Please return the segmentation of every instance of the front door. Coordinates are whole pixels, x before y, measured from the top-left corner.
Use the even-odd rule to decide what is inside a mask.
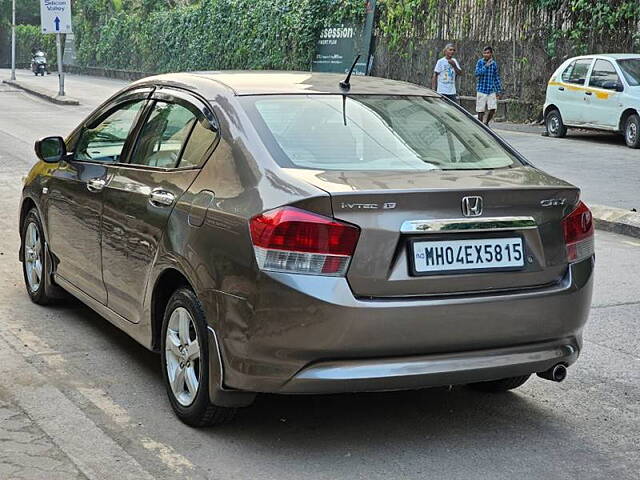
[[[588,108],[588,116],[585,120],[585,124],[598,128],[617,129],[620,118],[623,110],[623,106],[620,100],[621,93],[616,90],[619,86],[622,88],[623,84],[613,64],[609,61],[602,59],[597,59],[592,70],[589,81],[589,86],[594,88],[586,101]]]
[[[61,163],[52,174],[48,185],[49,195],[46,206],[50,248],[57,261],[56,273],[82,291],[100,302],[107,304],[106,291],[102,277],[101,245],[101,219],[105,189],[113,178],[116,168],[113,164],[118,162],[126,144],[128,136],[143,105],[144,100],[135,100],[118,105],[81,131],[72,154]]]
[[[204,121],[199,120],[197,112],[186,105],[158,99],[163,97],[158,95],[149,110],[144,124],[141,128],[127,165],[121,165],[111,181],[104,201],[102,254],[104,279],[108,294],[108,307],[134,323],[140,322],[142,305],[148,278],[159,248],[170,215],[177,201],[193,182],[198,174],[203,159],[202,152],[196,145],[204,133],[212,145],[216,134],[207,128]]]

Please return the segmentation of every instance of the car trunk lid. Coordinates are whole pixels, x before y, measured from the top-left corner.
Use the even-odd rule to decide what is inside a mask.
[[[286,169],[290,173],[326,191],[331,195],[334,218],[360,226],[361,234],[347,276],[355,296],[372,298],[443,295],[533,288],[558,282],[566,273],[567,263],[561,220],[578,203],[579,189],[529,166],[495,170],[460,170],[417,172],[322,171],[298,169]],[[500,243],[504,238],[522,242],[522,266],[509,266],[498,269],[476,269],[467,268],[445,271],[417,272],[413,248],[416,242],[438,242],[438,246],[490,243]],[[480,216],[470,218],[462,214],[463,197],[481,197],[482,211]]]

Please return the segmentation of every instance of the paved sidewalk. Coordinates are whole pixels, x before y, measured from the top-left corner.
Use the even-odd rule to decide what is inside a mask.
[[[81,105],[96,106],[129,83],[121,80],[103,78],[80,75],[65,74],[65,92],[67,96],[78,100]],[[57,73],[53,73],[45,76],[36,76],[29,70],[16,70],[16,81],[22,85],[48,91],[52,97],[56,97],[59,89],[59,82]],[[0,80],[9,80],[10,76],[10,69],[0,69]]]
[[[3,426],[0,430],[0,478],[15,480],[78,480],[87,478],[78,470],[74,464],[60,449],[47,434],[43,432],[27,414],[15,405],[2,400],[7,397],[0,390],[0,422]]]

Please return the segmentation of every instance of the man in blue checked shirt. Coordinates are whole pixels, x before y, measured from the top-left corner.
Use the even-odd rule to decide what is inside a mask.
[[[483,58],[478,60],[476,67],[475,74],[477,78],[477,89],[476,110],[478,113],[478,119],[487,126],[494,116],[497,108],[497,100],[502,97],[502,87],[498,64],[494,60],[492,47],[488,46],[483,49]]]

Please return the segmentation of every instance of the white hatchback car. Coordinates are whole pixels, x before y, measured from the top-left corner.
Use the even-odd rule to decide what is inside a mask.
[[[640,54],[603,54],[575,57],[567,60],[554,72],[547,86],[544,114],[545,124],[548,135],[554,137],[565,137],[568,127],[575,127],[619,132],[623,134],[627,145],[632,148],[640,148]]]

